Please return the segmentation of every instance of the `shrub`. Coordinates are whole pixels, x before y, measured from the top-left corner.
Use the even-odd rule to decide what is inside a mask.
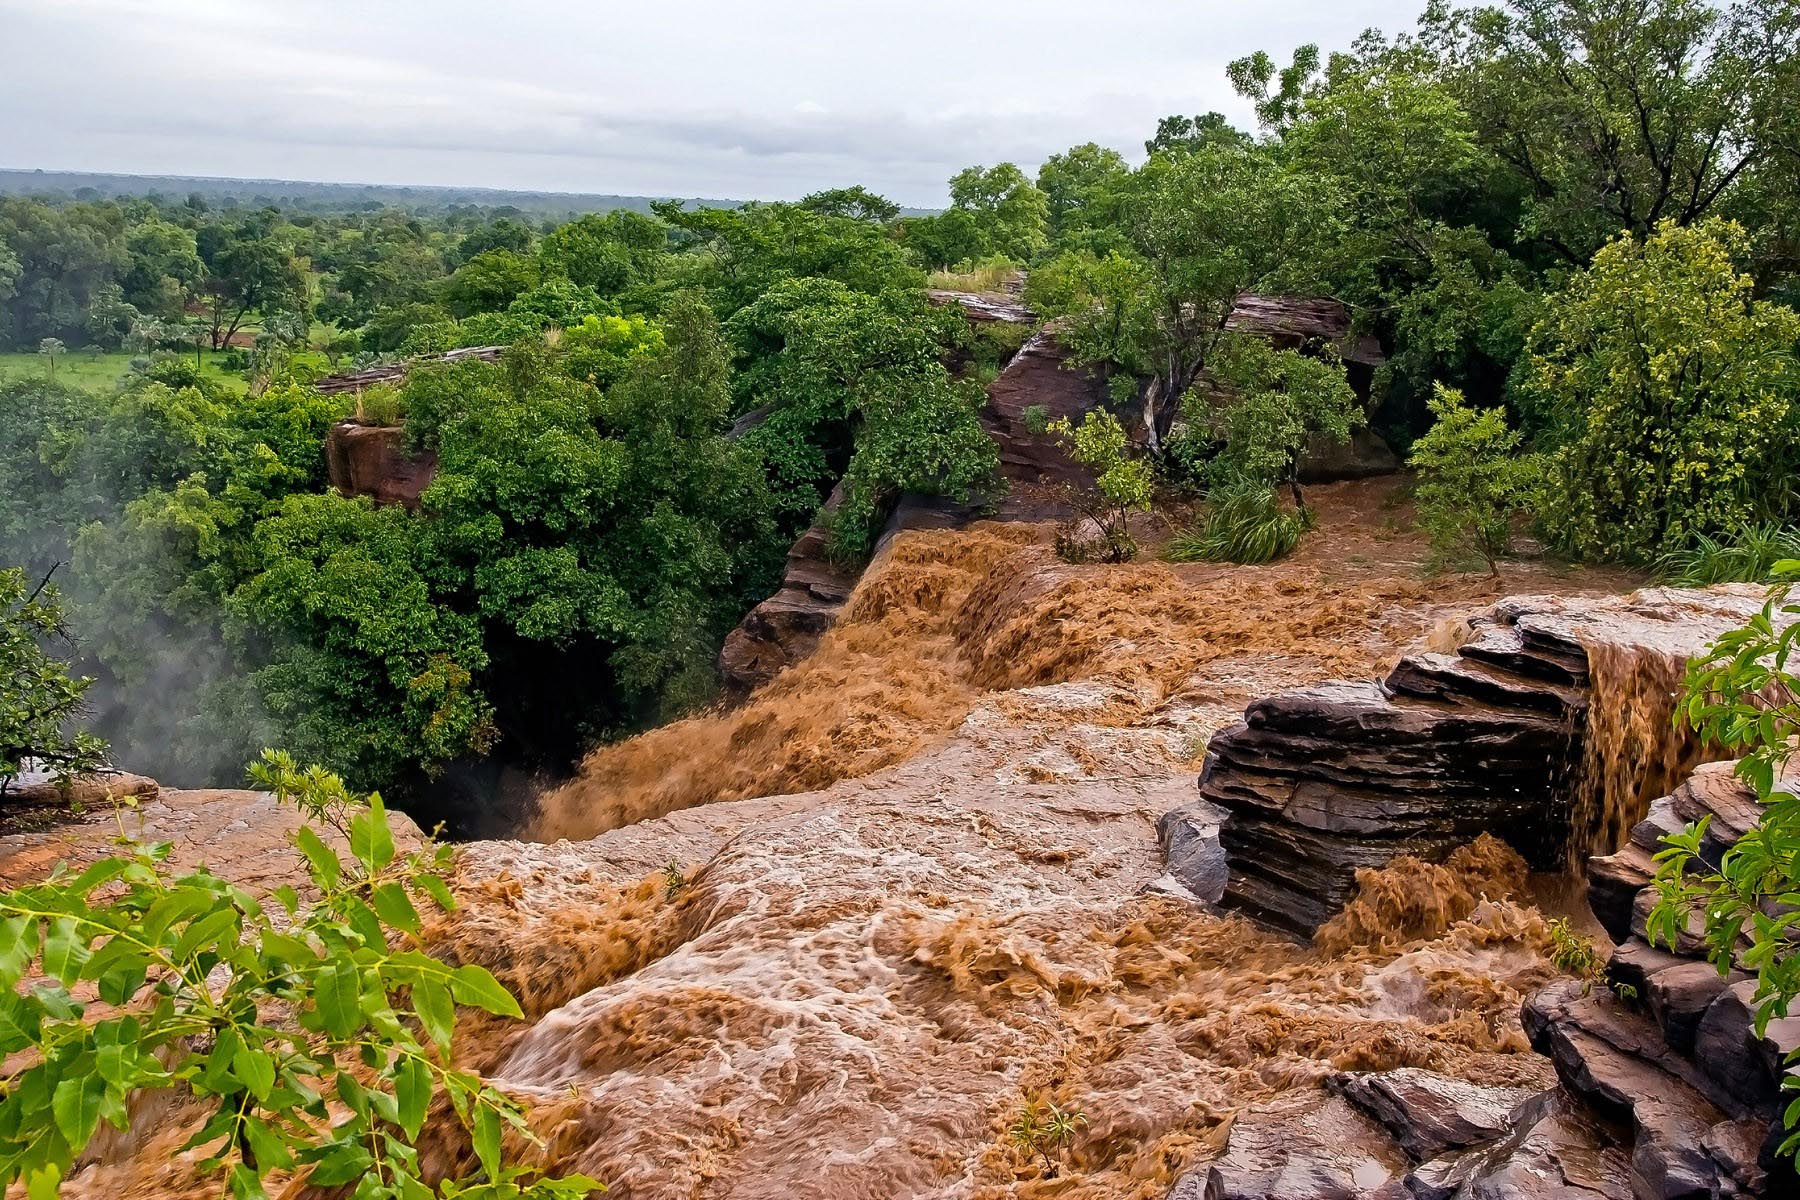
[[[1795,751],[1794,736],[1800,732],[1800,673],[1791,665],[1800,646],[1800,607],[1788,582],[1774,588],[1762,612],[1743,628],[1724,634],[1691,664],[1676,717],[1707,741],[1739,754],[1736,775],[1752,788],[1763,807],[1759,824],[1739,837],[1712,869],[1700,855],[1710,817],[1664,838],[1664,848],[1656,855],[1658,900],[1647,921],[1647,940],[1673,948],[1698,913],[1708,956],[1723,975],[1736,968],[1756,973],[1753,1009],[1756,1035],[1762,1037],[1770,1020],[1787,1014],[1800,989],[1800,963],[1792,928],[1800,916],[1792,901],[1800,886],[1800,793],[1793,779],[1781,778]],[[1800,1104],[1789,1104],[1785,1118],[1789,1133],[1780,1150],[1786,1156],[1800,1148]],[[1776,573],[1788,581],[1800,576],[1800,560],[1776,564]]]
[[[1192,424],[1209,425],[1223,434],[1224,447],[1208,468],[1215,482],[1242,478],[1288,487],[1297,509],[1306,509],[1297,467],[1304,451],[1316,440],[1344,441],[1365,418],[1340,362],[1274,348],[1260,339],[1234,336],[1221,343],[1208,373],[1221,388],[1196,387],[1184,400],[1184,412]]]
[[[1173,562],[1207,561],[1258,564],[1274,561],[1290,553],[1313,522],[1305,510],[1283,508],[1274,490],[1265,482],[1244,478],[1219,485],[1209,495],[1206,515],[1197,526],[1172,538],[1164,554]]]
[[[1771,582],[1776,563],[1800,558],[1800,530],[1769,521],[1747,527],[1730,536],[1718,538],[1703,534],[1697,536],[1692,546],[1664,556],[1658,563],[1658,575],[1667,583],[1696,587],[1728,582]]]
[[[1497,574],[1497,560],[1509,551],[1513,518],[1527,507],[1541,469],[1537,458],[1521,456],[1521,434],[1507,426],[1505,415],[1500,409],[1477,409],[1465,403],[1460,391],[1439,386],[1429,405],[1436,422],[1414,445],[1409,464],[1420,474],[1415,491],[1420,525],[1430,536],[1434,566],[1442,568],[1477,560]]]
[[[458,1004],[506,1017],[522,1015],[513,996],[480,965],[449,966],[414,948],[423,932],[420,903],[449,910],[448,847],[398,852],[379,796],[352,797],[336,777],[266,751],[251,779],[308,817],[295,840],[318,898],[307,903],[285,886],[264,903],[204,869],[171,879],[166,846],[133,845],[73,876],[66,874],[0,895],[0,1053],[27,1056],[0,1099],[0,1186],[23,1180],[32,1197],[52,1196],[103,1121],[123,1131],[130,1122],[134,1092],[177,1087],[212,1105],[213,1114],[193,1140],[238,1200],[261,1197],[270,1172],[294,1172],[319,1189],[355,1184],[358,1200],[412,1200],[435,1192],[422,1181],[415,1141],[438,1094],[473,1137],[481,1183],[448,1183],[442,1195],[574,1200],[601,1186],[583,1176],[544,1180],[501,1162],[502,1132],[525,1129],[521,1107],[449,1057]],[[335,828],[349,845],[348,861],[314,830],[312,822]]]
[[[1663,221],[1643,242],[1623,235],[1596,254],[1591,268],[1572,277],[1533,329],[1520,400],[1534,409],[1555,443],[1554,486],[1545,491],[1544,525],[1556,545],[1580,557],[1648,563],[1686,548],[1701,534],[1713,536],[1762,521],[1790,519],[1797,509],[1793,481],[1800,468],[1800,313],[1754,297],[1753,280],[1733,265],[1747,249],[1747,235],[1735,224],[1710,220],[1689,228]]]
[[[1120,563],[1134,558],[1138,547],[1128,528],[1131,514],[1151,509],[1153,480],[1149,464],[1126,455],[1127,439],[1122,425],[1111,412],[1096,410],[1088,412],[1078,428],[1065,417],[1049,422],[1045,429],[1056,436],[1076,461],[1089,469],[1095,479],[1092,489],[1075,489],[1071,496],[1079,512],[1099,526],[1098,546],[1087,546],[1083,538],[1059,537],[1058,550],[1067,560],[1094,559]]]
[[[71,676],[67,663],[48,652],[47,644],[68,639],[57,597],[46,581],[30,588],[22,569],[0,570],[0,796],[31,759],[63,779],[102,766],[105,745],[91,734],[70,730],[70,723],[83,712],[83,696],[93,680]]]

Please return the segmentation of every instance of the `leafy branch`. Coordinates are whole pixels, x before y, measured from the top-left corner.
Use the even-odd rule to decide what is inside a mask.
[[[251,777],[347,842],[348,859],[305,823],[294,837],[316,896],[283,885],[271,894],[276,910],[206,869],[171,878],[168,843],[146,846],[121,835],[119,851],[76,874],[60,868],[48,880],[0,894],[0,1056],[22,1055],[25,1065],[0,1085],[0,1187],[23,1180],[30,1200],[53,1198],[103,1121],[121,1131],[130,1125],[134,1094],[176,1088],[210,1105],[211,1114],[183,1149],[205,1149],[202,1165],[235,1200],[264,1200],[271,1172],[297,1173],[315,1188],[354,1185],[356,1200],[576,1200],[602,1186],[584,1175],[552,1178],[503,1162],[500,1141],[508,1128],[535,1142],[519,1104],[452,1062],[451,1045],[458,1005],[518,1019],[519,1004],[487,970],[471,963],[454,968],[422,952],[421,903],[448,912],[455,904],[445,880],[451,850],[433,843],[404,854],[396,847],[380,795],[353,797],[336,777],[267,751]],[[434,1097],[442,1093],[471,1139],[479,1165],[475,1179],[426,1183],[415,1146]]]

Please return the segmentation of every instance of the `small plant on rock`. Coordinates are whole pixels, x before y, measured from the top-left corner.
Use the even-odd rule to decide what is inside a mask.
[[[1229,562],[1241,564],[1260,564],[1274,561],[1290,553],[1313,523],[1309,510],[1284,508],[1274,490],[1264,482],[1240,478],[1214,487],[1209,495],[1205,515],[1197,525],[1171,539],[1165,555],[1175,562]]]
[[[1087,1117],[1077,1110],[1065,1109],[1053,1103],[1044,1104],[1032,1099],[1026,1103],[1007,1130],[1007,1140],[1022,1154],[1028,1158],[1035,1157],[1041,1161],[1047,1176],[1056,1176],[1059,1166],[1051,1154],[1063,1150],[1072,1140],[1079,1127],[1087,1124]]]
[[[1138,548],[1128,526],[1132,513],[1150,511],[1153,493],[1153,476],[1148,464],[1127,454],[1127,437],[1117,417],[1104,410],[1089,411],[1077,427],[1066,417],[1047,423],[1046,430],[1057,437],[1074,460],[1088,469],[1094,478],[1094,487],[1071,492],[1076,508],[1097,532],[1089,537],[1080,525],[1058,537],[1058,553],[1068,561],[1126,562],[1135,557]]]

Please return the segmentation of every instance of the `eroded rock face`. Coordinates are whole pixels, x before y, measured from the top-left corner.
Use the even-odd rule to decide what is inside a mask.
[[[1474,618],[1452,651],[1407,654],[1382,682],[1333,682],[1277,695],[1250,705],[1241,724],[1213,737],[1201,778],[1200,795],[1229,814],[1220,836],[1233,866],[1225,901],[1267,922],[1309,934],[1343,906],[1355,889],[1357,872],[1404,854],[1435,862],[1483,831],[1502,837],[1539,870],[1559,870],[1588,846],[1624,834],[1646,781],[1689,768],[1705,749],[1695,744],[1660,757],[1645,740],[1672,737],[1667,716],[1686,659],[1761,608],[1755,589],[1696,591],[1650,589],[1625,597],[1580,601],[1533,596],[1506,600]],[[1595,906],[1616,926],[1632,874]],[[1721,837],[1743,825],[1740,814],[1720,820]],[[1602,705],[1605,727],[1590,738],[1595,703]],[[1594,683],[1596,659],[1605,673],[1604,687]],[[1601,866],[1608,879],[1626,868]]]
[[[370,496],[377,504],[396,504],[416,510],[422,494],[436,476],[437,454],[428,450],[415,455],[407,451],[404,428],[367,426],[347,421],[332,425],[325,444],[330,485],[346,496]]]

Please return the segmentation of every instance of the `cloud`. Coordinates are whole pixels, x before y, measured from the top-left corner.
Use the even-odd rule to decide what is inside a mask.
[[[1217,109],[1248,119],[1222,78],[1225,60],[1261,46],[1282,54],[1298,39],[1343,44],[1380,10],[1373,0],[1277,0],[1252,13],[1235,4],[1116,0],[1102,16],[1075,0],[969,6],[949,0],[916,0],[904,10],[783,0],[750,6],[693,0],[676,16],[662,6],[599,6],[520,0],[502,11],[468,0],[322,0],[303,6],[259,0],[0,0],[0,37],[19,47],[0,82],[0,165],[624,192],[789,197],[825,186],[861,181],[907,203],[940,204],[947,177],[969,162],[1036,161],[1075,142],[1095,140],[1132,152],[1166,112]]]

